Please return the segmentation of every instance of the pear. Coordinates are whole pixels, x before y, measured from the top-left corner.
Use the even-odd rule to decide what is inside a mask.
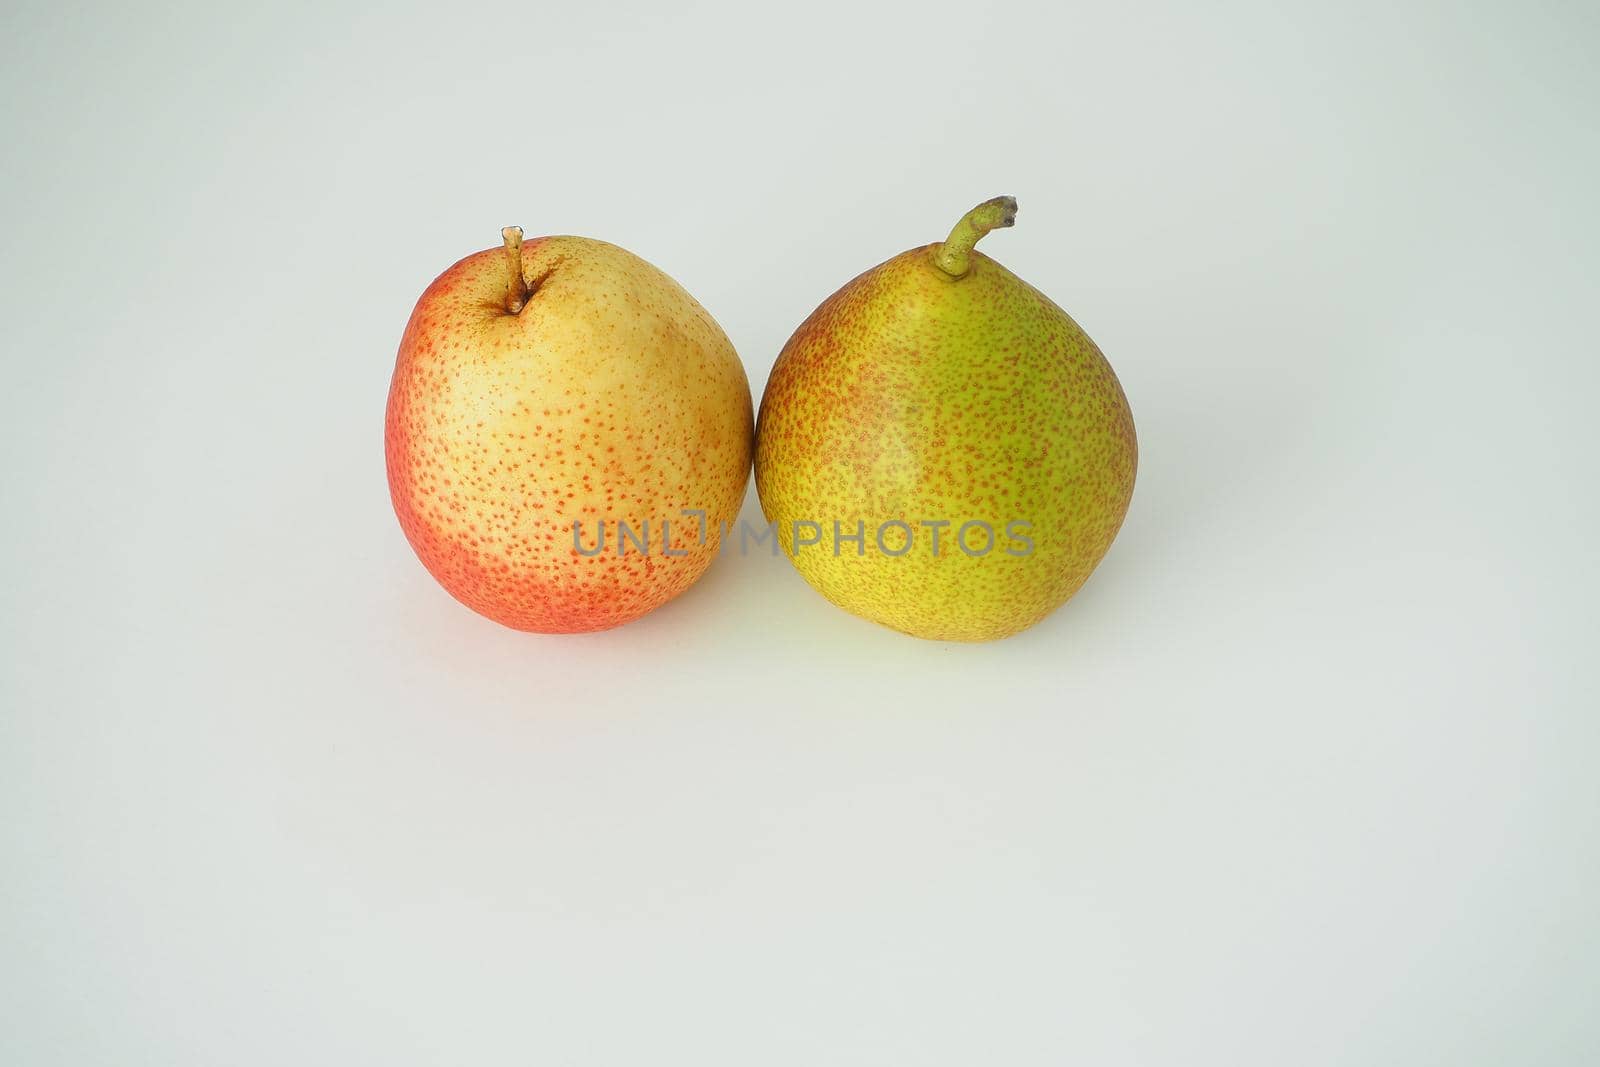
[[[1137,447],[1131,411],[1117,377],[1097,346],[1060,306],[973,247],[988,231],[1015,224],[1016,200],[1000,196],[964,215],[944,242],[909,250],[863,273],[824,301],[794,332],[773,367],[759,411],[755,470],[762,508],[794,565],[808,582],[843,609],[911,635],[936,640],[981,641],[1012,636],[1043,619],[1077,592],[1107,552],[1127,513],[1135,479]]]
[[[507,227],[501,247],[469,255],[441,274],[420,297],[401,340],[387,405],[385,447],[391,499],[401,527],[425,568],[457,599],[485,616],[516,629],[551,633],[601,630],[634,620],[689,588],[717,556],[723,529],[737,517],[748,481],[753,437],[751,394],[741,362],[714,318],[668,275],[622,248],[589,238],[561,236],[524,241],[521,229]]]

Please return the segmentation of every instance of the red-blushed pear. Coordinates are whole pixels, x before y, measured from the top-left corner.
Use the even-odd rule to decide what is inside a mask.
[[[862,274],[830,297],[796,330],[777,359],[764,394],[758,427],[756,478],[763,509],[799,572],[829,599],[851,612],[921,638],[970,641],[1008,637],[1038,622],[1076,592],[1106,553],[1129,507],[1138,459],[1134,425],[1122,388],[1099,348],[1060,307],[973,246],[986,232],[1015,223],[1016,200],[1001,196],[968,212],[942,243],[912,249]]]
[[[469,255],[439,276],[421,296],[402,336],[387,406],[385,446],[391,498],[402,529],[424,566],[452,595],[477,612],[515,629],[552,633],[601,630],[634,620],[686,590],[708,568],[742,503],[751,463],[753,420],[748,382],[735,350],[713,317],[670,277],[635,255],[605,242],[568,235],[523,241],[519,228],[506,228],[503,247]]]

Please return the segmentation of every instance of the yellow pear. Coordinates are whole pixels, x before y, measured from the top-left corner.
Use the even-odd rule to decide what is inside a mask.
[[[385,443],[391,497],[402,528],[423,564],[450,593],[471,608],[512,628],[545,632],[597,631],[632,621],[687,589],[716,558],[723,528],[738,516],[749,474],[753,433],[750,388],[736,352],[713,317],[670,277],[635,255],[606,242],[562,235],[523,242],[521,230],[506,228],[503,247],[470,255],[441,274],[419,299],[401,341],[387,408]]]

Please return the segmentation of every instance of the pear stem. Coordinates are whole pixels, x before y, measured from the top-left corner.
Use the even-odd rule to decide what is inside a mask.
[[[934,262],[945,273],[957,279],[966,275],[970,268],[970,255],[976,243],[992,229],[1014,226],[1017,209],[1017,200],[1009,195],[988,200],[969,211],[954,227],[942,245],[935,251]]]
[[[527,303],[528,289],[523,273],[522,252],[523,231],[518,226],[508,226],[501,229],[508,273],[504,304],[507,311],[514,315],[520,312]]]

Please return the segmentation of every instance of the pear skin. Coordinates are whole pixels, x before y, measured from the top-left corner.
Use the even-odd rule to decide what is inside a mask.
[[[391,498],[402,529],[425,568],[459,601],[493,620],[520,630],[556,633],[602,630],[634,620],[688,589],[717,556],[722,528],[736,519],[747,486],[754,437],[748,379],[733,347],[713,317],[669,276],[614,244],[578,237],[547,237],[523,242],[520,229],[506,228],[503,247],[470,255],[441,274],[419,299],[401,341],[386,412],[385,447]]]
[[[761,505],[795,567],[810,584],[843,609],[911,635],[935,640],[984,641],[1014,635],[1046,617],[1078,591],[1107,552],[1126,515],[1135,482],[1138,448],[1129,405],[1117,377],[1097,346],[1060,306],[972,246],[988,231],[1014,222],[1016,201],[1003,196],[965,215],[945,242],[912,249],[858,276],[822,303],[794,333],[775,362],[759,411],[755,471]]]

